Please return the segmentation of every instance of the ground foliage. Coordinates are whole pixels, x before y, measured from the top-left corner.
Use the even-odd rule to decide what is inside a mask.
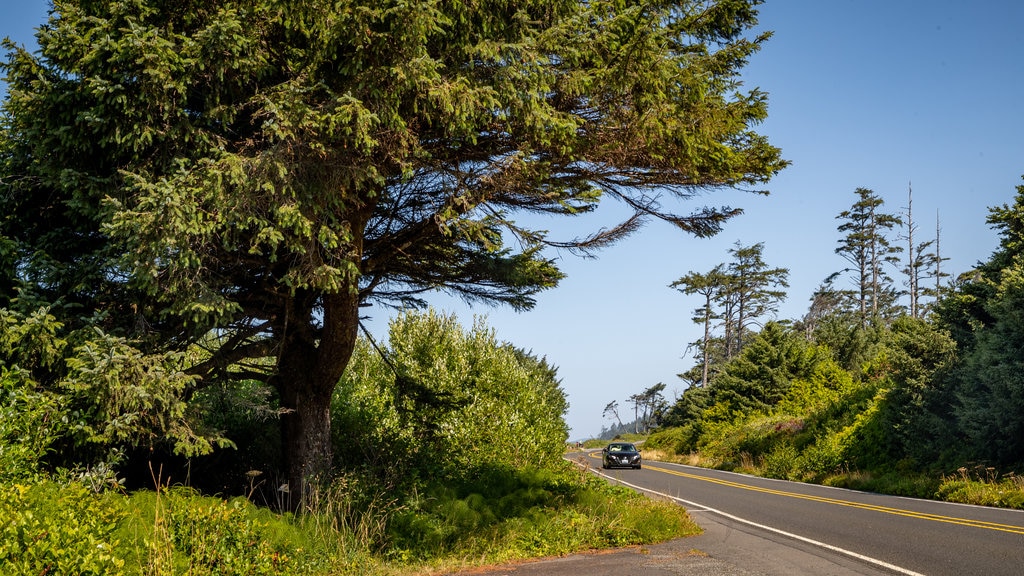
[[[2,349],[0,442],[0,562],[11,575],[66,574],[394,574],[420,571],[431,565],[460,566],[662,540],[698,531],[681,507],[651,502],[627,490],[613,488],[562,459],[568,431],[563,418],[567,405],[555,368],[544,360],[500,340],[481,318],[465,329],[453,317],[432,312],[404,312],[393,321],[386,341],[363,340],[336,394],[332,409],[338,462],[330,480],[307,495],[296,514],[278,512],[294,508],[274,474],[247,465],[265,465],[279,453],[260,446],[276,415],[265,410],[267,388],[258,382],[190,401],[189,429],[213,429],[230,444],[204,444],[181,466],[172,442],[153,442],[153,437],[101,433],[140,425],[154,435],[153,420],[173,422],[181,401],[159,402],[137,369],[165,370],[164,357],[144,362],[121,341],[101,355],[111,376],[98,383],[78,367],[96,357],[95,346],[53,344],[82,339],[42,311],[31,316],[5,315],[0,341],[25,344]],[[40,362],[63,378],[50,393],[32,376]],[[85,402],[80,391],[96,386],[123,400]],[[148,466],[148,490],[136,477],[140,466]],[[166,397],[181,400],[174,389]]]

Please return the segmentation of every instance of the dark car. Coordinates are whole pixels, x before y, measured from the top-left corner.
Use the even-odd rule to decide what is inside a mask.
[[[641,455],[633,443],[611,443],[602,450],[602,468],[606,469],[617,467],[628,467],[636,469],[641,469],[642,463]]]

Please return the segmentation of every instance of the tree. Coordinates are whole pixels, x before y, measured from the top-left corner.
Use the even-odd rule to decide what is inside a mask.
[[[816,367],[825,357],[820,348],[809,343],[801,335],[774,322],[770,322],[752,340],[742,353],[727,364],[709,388],[712,403],[719,406],[721,415],[748,414],[770,408],[783,399],[795,379],[807,379],[812,375]]]
[[[777,289],[788,287],[788,269],[782,268],[769,269],[762,257],[764,243],[759,243],[746,247],[737,242],[735,247],[729,251],[734,257],[729,269],[732,280],[730,284],[732,295],[736,302],[734,329],[735,346],[729,347],[737,353],[743,349],[745,341],[744,337],[750,330],[750,326],[756,324],[760,318],[777,312],[779,303],[786,298],[786,292]]]
[[[935,310],[938,320],[957,342],[962,361],[953,374],[952,394],[957,400],[952,410],[958,426],[972,452],[971,456],[997,465],[1014,466],[1024,464],[1024,365],[1020,353],[1024,340],[1024,211],[1024,185],[1020,185],[1013,204],[990,208],[987,222],[1000,232],[1000,245],[989,260],[961,278],[960,285],[944,297]]]
[[[725,277],[722,264],[705,274],[691,272],[668,285],[687,295],[698,294],[704,297],[704,304],[694,311],[693,321],[703,325],[703,337],[698,346],[702,368],[700,382],[701,387],[707,386],[711,360],[712,320],[718,317],[712,305],[725,284]]]
[[[667,410],[667,405],[663,393],[666,387],[664,383],[659,383],[647,389],[640,395],[641,399],[642,412],[640,418],[645,432],[649,432],[653,428],[657,426],[661,418],[661,415]]]
[[[933,298],[932,305],[938,302],[942,295],[942,281],[951,275],[947,272],[943,271],[942,267],[942,263],[949,260],[949,257],[943,257],[940,247],[941,233],[941,226],[938,211],[936,213],[936,224],[934,242],[934,252],[929,255],[928,262],[931,269],[925,273],[925,277],[934,280],[934,287],[925,287],[921,289],[922,295]]]
[[[835,251],[854,266],[855,282],[858,298],[861,326],[866,327],[868,321],[887,316],[896,299],[896,294],[891,284],[892,280],[885,272],[884,264],[895,264],[896,254],[901,251],[900,247],[891,245],[884,233],[902,223],[899,217],[879,211],[884,201],[871,190],[858,187],[855,191],[859,199],[850,209],[840,213],[836,218],[844,221],[837,230],[845,234]]]
[[[785,292],[772,288],[787,287],[788,269],[779,268],[769,269],[762,258],[763,242],[746,248],[738,243],[729,252],[735,258],[728,265],[720,264],[706,274],[691,272],[668,285],[686,295],[697,294],[704,296],[704,305],[694,311],[693,322],[703,325],[704,333],[702,340],[697,345],[702,366],[700,382],[702,387],[707,385],[713,357],[717,355],[728,361],[742,349],[744,342],[743,335],[764,316],[776,313],[778,303],[785,298]],[[720,339],[712,338],[712,320],[721,320],[724,328],[724,337]],[[721,345],[722,352],[717,354],[712,350],[712,345]]]
[[[908,204],[904,211],[903,226],[906,234],[900,237],[907,242],[907,254],[906,263],[902,271],[906,275],[909,300],[909,310],[911,317],[917,318],[922,316],[926,308],[921,301],[921,296],[930,296],[937,299],[939,295],[941,279],[949,275],[941,271],[941,262],[949,258],[941,258],[939,251],[939,239],[940,231],[937,218],[936,225],[936,234],[935,238],[925,241],[915,243],[918,228],[913,219],[912,202],[912,189],[908,184]],[[922,280],[934,277],[936,284],[933,290],[922,284]]]
[[[468,474],[484,466],[503,465],[514,468],[549,466],[561,459],[568,431],[563,417],[568,405],[554,369],[543,360],[498,340],[495,332],[478,317],[471,328],[462,328],[454,316],[431,311],[404,312],[390,322],[388,341],[380,343],[382,355],[363,338],[336,392],[332,409],[338,421],[346,425],[339,457],[352,467],[364,466],[368,459],[386,478],[400,483],[419,478],[450,478]],[[389,378],[396,370],[403,378]],[[421,383],[415,389],[409,383]]]
[[[705,190],[761,186],[786,165],[779,151],[751,128],[766,117],[766,96],[758,90],[740,92],[739,70],[770,34],[747,38],[760,0],[673,3],[596,1],[454,2],[358,2],[330,5],[309,0],[279,1],[55,0],[51,19],[38,31],[39,51],[34,54],[9,44],[1,146],[0,231],[20,285],[1,296],[13,306],[33,300],[65,303],[68,314],[138,340],[151,349],[182,349],[212,341],[188,373],[204,387],[242,377],[264,379],[275,388],[280,403],[285,471],[293,494],[331,469],[329,400],[355,348],[362,305],[422,305],[423,294],[438,289],[472,300],[529,309],[537,292],[554,287],[562,276],[542,248],[558,247],[589,254],[637,230],[650,217],[699,236],[712,235],[741,210],[725,206],[681,212],[676,206]],[[622,223],[581,238],[558,240],[518,223],[522,213],[576,215],[592,211],[602,197],[623,202],[632,213]]]
[[[811,340],[822,322],[831,317],[849,313],[852,299],[852,295],[849,291],[839,290],[834,287],[835,280],[840,276],[841,272],[837,272],[830,275],[817,287],[810,299],[811,303],[807,312],[797,325],[804,331],[806,339]]]
[[[620,427],[624,426],[618,413],[618,401],[613,401],[608,403],[605,407],[602,414],[604,418],[608,418],[613,417]]]

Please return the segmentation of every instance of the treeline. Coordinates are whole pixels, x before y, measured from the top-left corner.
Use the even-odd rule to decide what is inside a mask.
[[[783,285],[787,271],[770,269],[755,257],[747,273],[739,273],[743,253],[760,254],[760,245],[733,250],[736,261],[705,274],[688,274],[672,287],[705,297],[693,318],[705,327],[705,337],[695,343],[697,366],[681,376],[691,385],[664,414],[660,428],[646,444],[677,454],[687,454],[716,466],[754,469],[774,477],[854,484],[911,477],[924,478],[921,485],[903,485],[895,490],[932,497],[936,484],[926,479],[979,465],[994,474],[1022,469],[1024,459],[1024,315],[1024,186],[1019,187],[1013,204],[989,209],[988,223],[1000,233],[1000,247],[987,262],[945,284],[938,238],[919,242],[909,206],[902,215],[884,213],[882,200],[870,190],[858,189],[856,205],[839,215],[844,235],[835,251],[852,266],[826,280],[815,294],[808,314],[798,320],[778,321],[764,317],[781,297],[774,287]],[[853,289],[838,289],[834,280],[849,272]],[[890,273],[895,270],[908,280],[899,288]],[[895,231],[906,243],[906,252],[890,238]],[[764,319],[763,328],[748,329]]]

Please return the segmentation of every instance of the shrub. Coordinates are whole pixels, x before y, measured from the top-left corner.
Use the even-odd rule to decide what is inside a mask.
[[[793,479],[798,468],[797,465],[799,454],[795,447],[789,444],[780,444],[771,452],[765,456],[762,465],[762,471],[763,475],[769,478],[786,479]]]
[[[43,574],[65,574],[106,576],[125,574],[125,562],[119,555],[120,541],[115,538],[119,522],[127,515],[116,499],[119,495],[97,495],[81,484],[60,485],[50,481],[29,486],[18,484],[0,486],[0,517],[5,521],[0,526],[0,563],[6,576],[37,576]]]
[[[1013,474],[999,478],[992,468],[975,469],[974,473],[963,466],[955,474],[943,477],[936,494],[938,498],[946,501],[977,505],[1024,509],[1024,478]]]
[[[128,501],[134,515],[122,528],[127,540],[134,538],[134,556],[130,559],[134,565],[144,566],[146,574],[153,576],[188,574],[192,576],[208,576],[292,574],[311,573],[323,555],[310,542],[290,516],[281,516],[259,508],[242,498],[228,500],[201,496],[187,488],[161,489],[156,492],[147,491],[133,494]]]
[[[27,374],[17,369],[9,369],[0,365],[0,481],[25,479],[35,476],[39,471],[39,464],[61,433],[59,398],[54,395],[36,390]]]
[[[806,446],[801,452],[798,461],[798,469],[802,474],[819,480],[841,469],[844,463],[844,449],[837,435],[828,435],[817,438],[815,442]]]

